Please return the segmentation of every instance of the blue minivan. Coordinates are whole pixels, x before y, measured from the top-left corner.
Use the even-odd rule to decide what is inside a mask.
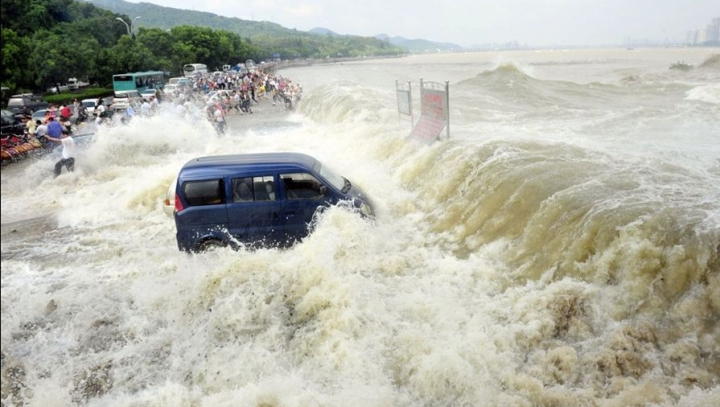
[[[175,182],[174,215],[178,248],[183,251],[202,251],[212,246],[287,247],[309,235],[313,217],[317,210],[344,201],[350,202],[364,216],[373,217],[372,205],[367,196],[361,189],[314,158],[300,153],[261,153],[201,157],[191,160],[182,167]]]

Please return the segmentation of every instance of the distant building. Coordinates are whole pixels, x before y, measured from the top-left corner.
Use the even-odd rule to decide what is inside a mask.
[[[712,23],[708,28],[711,34],[711,39],[709,40],[716,42],[720,41],[720,17],[719,17],[712,19]]]
[[[699,44],[703,44],[707,42],[708,41],[706,29],[700,29],[699,31],[698,29],[696,43]]]
[[[720,42],[720,17],[716,17],[711,20],[711,24],[706,26],[705,28],[694,31],[688,31],[686,39],[686,44],[697,45],[718,45]]]

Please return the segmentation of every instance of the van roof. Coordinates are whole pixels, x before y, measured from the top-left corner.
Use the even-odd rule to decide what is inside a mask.
[[[196,158],[186,163],[181,170],[181,177],[186,176],[192,177],[202,175],[202,176],[225,175],[232,172],[245,171],[256,169],[261,170],[296,170],[301,169],[310,170],[316,165],[317,159],[302,153],[280,152],[282,153],[264,153],[242,154],[210,156]]]

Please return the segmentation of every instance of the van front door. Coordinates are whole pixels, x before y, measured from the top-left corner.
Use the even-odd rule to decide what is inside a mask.
[[[231,193],[227,205],[227,210],[231,235],[241,243],[252,246],[274,246],[282,243],[284,234],[283,226],[282,205],[276,190],[276,184],[274,175],[267,175],[263,176],[239,177],[228,177],[227,181]]]
[[[282,181],[285,200],[285,236],[288,241],[293,241],[300,240],[309,234],[312,224],[313,218],[318,208],[328,206],[334,203],[332,195],[328,193],[327,187],[313,175],[308,173],[292,173],[279,175]]]

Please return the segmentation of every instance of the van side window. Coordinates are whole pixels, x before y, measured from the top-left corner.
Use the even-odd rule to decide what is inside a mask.
[[[255,197],[255,201],[275,201],[276,199],[275,195],[274,180],[274,176],[263,176],[261,177],[254,177],[253,180],[254,191]]]
[[[212,180],[193,181],[185,182],[183,186],[183,195],[190,206],[197,206],[219,204],[225,204],[224,188],[222,179],[210,179]]]
[[[251,176],[244,178],[236,178],[232,179],[233,202],[249,202],[254,201],[253,191],[253,185]]]
[[[261,176],[255,177],[236,178],[232,179],[233,202],[273,201],[276,200],[273,176]]]
[[[312,175],[307,173],[294,173],[290,174],[281,174],[280,176],[283,182],[286,196],[288,200],[307,199],[317,199],[322,197],[321,187],[323,184],[316,178]]]

